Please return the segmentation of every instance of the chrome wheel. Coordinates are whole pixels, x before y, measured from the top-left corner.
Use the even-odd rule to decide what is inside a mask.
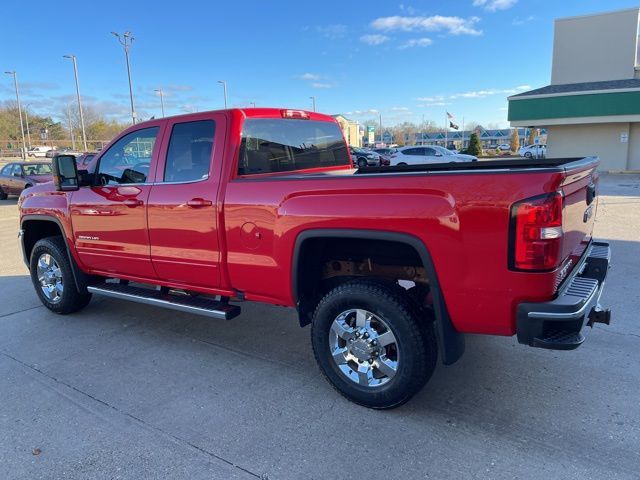
[[[44,253],[38,258],[37,267],[37,277],[42,291],[46,298],[52,303],[57,303],[61,300],[64,289],[62,274],[60,267],[54,258],[49,253]]]
[[[381,318],[366,310],[360,309],[353,309],[341,313],[333,321],[329,335],[329,346],[331,355],[340,372],[350,380],[364,387],[377,387],[383,385],[392,379],[397,371],[399,360],[399,351],[396,338],[390,328]]]

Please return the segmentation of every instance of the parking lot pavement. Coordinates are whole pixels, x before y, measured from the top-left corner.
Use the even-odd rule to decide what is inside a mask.
[[[15,200],[0,201],[0,243],[3,247],[0,268],[0,479],[75,479],[218,478],[319,479],[460,478],[529,479],[637,478],[640,461],[640,328],[637,320],[640,260],[640,175],[603,176],[595,235],[612,243],[614,262],[602,301],[613,309],[613,325],[594,328],[584,346],[574,352],[554,352],[519,346],[514,338],[468,336],[466,355],[452,367],[439,366],[431,382],[415,399],[397,410],[381,412],[364,409],[344,400],[324,381],[315,365],[310,346],[308,329],[299,329],[294,311],[245,302],[242,316],[227,323],[99,297],[79,314],[58,317],[40,306],[21,260],[17,239],[17,210]]]

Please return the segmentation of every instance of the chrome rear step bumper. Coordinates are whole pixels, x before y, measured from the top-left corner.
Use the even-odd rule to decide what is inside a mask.
[[[609,244],[605,242],[592,242],[584,256],[584,261],[578,266],[564,284],[554,300],[548,302],[519,304],[517,311],[517,337],[519,342],[535,347],[560,350],[576,349],[584,340],[582,330],[584,326],[592,327],[595,322],[609,324],[611,315],[609,310],[601,308],[599,301],[603,291],[606,277],[610,265],[611,253]]]

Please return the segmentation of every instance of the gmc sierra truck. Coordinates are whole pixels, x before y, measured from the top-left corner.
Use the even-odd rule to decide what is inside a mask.
[[[48,309],[64,315],[81,310],[95,294],[229,320],[239,315],[243,300],[297,308],[300,326],[310,324],[313,350],[322,373],[339,392],[354,402],[373,408],[393,408],[406,402],[429,380],[439,359],[452,365],[463,354],[465,333],[512,336],[530,347],[571,350],[583,343],[585,330],[596,322],[609,323],[610,312],[598,304],[610,261],[610,246],[591,237],[598,199],[597,158],[509,160],[366,168],[356,169],[338,124],[329,116],[300,110],[262,108],[215,111],[152,120],[129,127],[98,154],[86,170],[78,171],[73,157],[61,155],[53,159],[54,181],[27,189],[19,199],[21,244],[37,295]]]

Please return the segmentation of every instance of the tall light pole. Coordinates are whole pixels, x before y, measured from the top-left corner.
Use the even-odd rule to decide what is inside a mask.
[[[29,149],[32,146],[30,134],[30,129],[28,115],[28,110],[29,106],[28,103],[25,107],[25,123],[27,138],[27,142]]]
[[[71,117],[71,111],[70,104],[67,104],[67,114],[68,124],[72,146],[72,149],[75,151],[76,146],[75,141],[75,137],[73,131],[73,127]],[[86,146],[85,149],[86,151]]]
[[[163,96],[163,91],[160,87],[160,89],[155,89],[154,92],[157,92],[159,95],[161,103],[161,107],[162,117],[166,116],[165,115],[164,105]]]
[[[79,84],[79,79],[77,65],[77,60],[75,55],[64,55],[63,58],[71,59],[73,63],[77,98],[78,107],[80,120],[84,151],[87,151],[87,144],[85,128],[81,98]]]
[[[22,117],[22,112],[19,94],[19,90],[17,78],[17,75],[15,71],[6,71],[5,73],[13,76],[14,83],[16,95],[17,103],[19,114],[20,124],[22,139],[22,157],[24,161],[26,158],[26,148],[24,128]]]
[[[308,98],[312,100],[312,108],[315,113],[316,111],[316,100],[315,96],[311,96]]]
[[[251,104],[253,108],[256,108],[256,103],[254,102],[250,102],[250,106]]]
[[[220,80],[216,83],[219,83],[223,85],[224,97],[224,106],[226,110],[227,108],[227,85],[226,81],[222,80]]]
[[[122,36],[115,32],[111,32],[118,40],[123,47],[125,52],[130,95],[131,113],[132,119],[132,123],[135,124],[136,122],[136,114],[134,104],[132,89],[131,73],[129,57],[129,50],[134,40],[135,39],[130,31],[126,31]]]

